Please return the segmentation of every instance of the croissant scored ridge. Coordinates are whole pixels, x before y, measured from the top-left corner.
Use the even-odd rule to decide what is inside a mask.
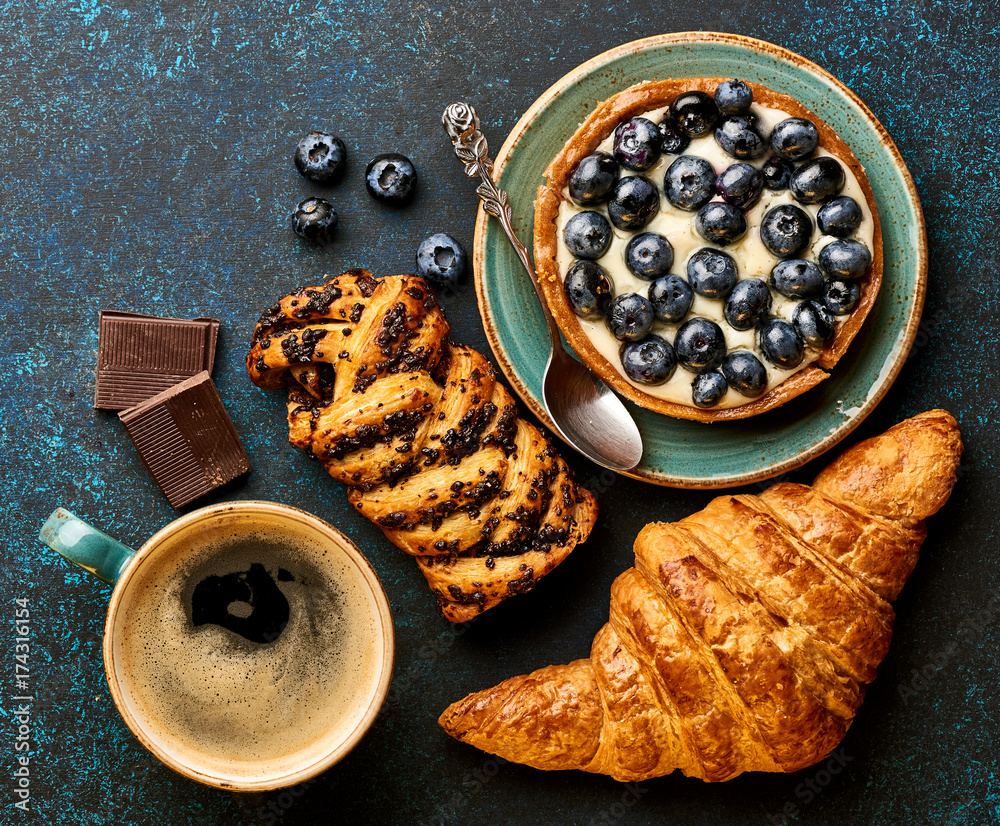
[[[709,781],[724,781],[747,771],[795,771],[824,759],[843,738],[889,645],[894,615],[890,605],[912,570],[925,534],[923,520],[941,508],[953,488],[962,447],[957,424],[948,412],[936,409],[913,417],[846,451],[818,475],[812,486],[779,482],[759,495],[719,496],[701,511],[677,522],[648,524],[635,540],[635,565],[612,583],[610,621],[596,634],[589,659],[549,666],[463,698],[446,709],[438,721],[452,736],[504,758],[543,769],[581,769],[628,781],[643,780],[675,771]]]
[[[550,439],[520,416],[514,399],[498,381],[490,363],[476,351],[449,340],[449,326],[436,297],[421,278],[403,275],[376,279],[368,271],[355,269],[282,299],[264,312],[254,331],[246,366],[251,380],[265,390],[287,390],[289,441],[321,462],[331,476],[349,486],[348,501],[402,550],[415,556],[447,619],[460,623],[533,586],[589,535],[598,514],[593,494],[578,485]]]

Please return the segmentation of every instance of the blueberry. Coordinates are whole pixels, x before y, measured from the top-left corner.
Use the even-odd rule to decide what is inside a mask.
[[[809,300],[801,303],[795,307],[792,317],[793,324],[806,345],[815,349],[821,349],[835,336],[834,316],[828,308],[818,302]]]
[[[779,122],[774,128],[770,138],[770,145],[775,154],[784,159],[791,161],[803,161],[814,153],[819,141],[819,133],[814,123],[804,118],[792,117]]]
[[[819,266],[827,276],[833,279],[848,280],[855,280],[861,278],[869,268],[872,259],[870,251],[862,242],[850,239],[837,239],[826,245],[819,253],[817,259]]]
[[[648,170],[657,162],[661,153],[661,137],[656,125],[646,118],[636,117],[626,122],[619,124],[614,133],[614,155],[618,162],[630,170],[641,172]]]
[[[667,275],[656,280],[649,286],[647,294],[657,319],[670,323],[677,323],[686,315],[690,308],[693,300],[693,291],[690,285],[677,275]]]
[[[760,237],[765,247],[774,255],[780,258],[792,258],[808,248],[812,232],[812,221],[808,214],[793,204],[782,204],[768,210],[762,218],[760,228]]]
[[[687,266],[688,281],[695,292],[708,298],[722,298],[737,284],[738,274],[736,261],[725,252],[710,248],[701,248],[688,259]]]
[[[761,169],[764,187],[771,191],[783,191],[787,189],[794,167],[792,163],[776,156],[771,156],[765,162]]]
[[[839,196],[829,201],[821,207],[817,215],[817,224],[822,233],[839,238],[846,238],[852,235],[859,227],[863,218],[862,210],[856,201],[848,196]]]
[[[691,372],[699,373],[715,369],[726,354],[725,338],[721,328],[713,321],[700,317],[695,317],[684,323],[677,332],[674,343],[675,354],[680,365]]]
[[[572,199],[579,205],[587,206],[605,202],[608,198],[620,175],[620,169],[613,156],[609,153],[598,151],[582,159],[573,170],[569,182],[569,192]]]
[[[626,343],[621,349],[620,358],[626,376],[634,382],[645,385],[660,385],[670,379],[676,368],[676,356],[670,343],[656,335],[649,335],[642,339]]]
[[[759,396],[766,390],[768,382],[767,370],[761,361],[752,352],[745,350],[735,350],[724,358],[721,365],[721,371],[729,386],[744,396],[751,398],[755,398]]]
[[[860,299],[860,287],[857,282],[834,279],[827,282],[823,294],[823,304],[836,315],[845,315],[854,310]]]
[[[710,201],[715,192],[716,176],[712,164],[701,158],[685,155],[677,158],[668,168],[664,177],[664,189],[668,200],[673,206],[686,211],[695,211]]]
[[[709,132],[715,124],[719,116],[719,111],[712,97],[702,91],[690,91],[679,94],[670,105],[669,116],[671,123],[678,132],[692,138],[696,138]]]
[[[454,287],[460,279],[465,271],[467,258],[465,250],[456,239],[445,233],[436,233],[429,236],[421,242],[416,253],[416,263],[418,274],[433,284],[448,287]]]
[[[588,320],[597,320],[605,317],[614,297],[614,286],[606,270],[595,262],[587,260],[575,261],[568,271],[564,281],[564,290],[569,304],[576,315]]]
[[[608,221],[602,214],[592,211],[585,211],[576,214],[567,222],[563,231],[563,239],[568,250],[576,257],[586,259],[597,259],[604,255],[610,246],[612,238],[612,229]]]
[[[743,212],[738,208],[727,203],[711,202],[700,208],[696,216],[695,225],[698,232],[705,240],[720,246],[727,246],[740,240],[746,235],[748,225]]]
[[[660,205],[660,197],[656,186],[648,179],[640,175],[622,177],[614,187],[608,203],[608,213],[613,226],[623,230],[638,230],[645,226],[655,215]]]
[[[690,145],[690,139],[673,128],[668,119],[658,124],[658,128],[661,138],[661,151],[665,154],[679,155]]]
[[[417,175],[415,167],[407,157],[396,153],[379,154],[369,162],[365,174],[365,183],[369,194],[377,200],[387,205],[400,206],[410,202],[415,192],[417,181]]]
[[[753,101],[753,92],[749,85],[743,81],[736,79],[721,82],[717,87],[714,94],[714,100],[720,113],[725,116],[747,113]]]
[[[653,281],[668,274],[673,263],[674,255],[672,246],[667,238],[656,233],[648,232],[634,236],[626,246],[625,255],[625,262],[629,270],[637,277],[649,281]]]
[[[736,330],[748,330],[762,323],[768,316],[772,302],[772,298],[770,290],[764,281],[754,278],[750,278],[739,281],[726,298],[723,310],[726,321]]]
[[[339,137],[326,133],[313,131],[298,141],[294,156],[294,163],[299,172],[308,179],[320,184],[331,184],[342,178],[346,164],[347,147]]]
[[[783,319],[771,318],[761,326],[759,334],[759,342],[761,350],[766,359],[776,366],[782,369],[792,369],[800,364],[804,356],[804,346],[801,338],[793,325]]]
[[[326,200],[316,197],[310,197],[299,203],[292,216],[292,226],[295,234],[304,239],[321,243],[326,243],[330,241],[338,224],[338,215],[332,205]]]
[[[789,189],[793,197],[801,203],[808,204],[820,203],[839,193],[845,184],[846,177],[842,165],[833,157],[819,157],[804,163],[795,169],[789,180]]]
[[[613,298],[606,322],[608,327],[613,336],[620,341],[636,341],[645,337],[649,334],[654,318],[654,312],[651,304],[646,298],[636,293],[627,293]]]
[[[700,408],[712,408],[720,402],[728,390],[728,385],[723,375],[718,372],[711,371],[697,375],[692,384],[692,399],[695,405]]]
[[[779,262],[772,270],[769,281],[776,291],[789,298],[813,298],[818,296],[822,293],[825,283],[824,276],[816,264],[811,261],[799,259],[788,259]]]
[[[761,133],[756,117],[750,114],[728,116],[716,128],[714,133],[717,142],[726,153],[739,160],[750,160],[758,158],[763,155],[767,147],[767,143]]]
[[[747,209],[756,204],[762,193],[764,182],[762,173],[753,166],[743,163],[736,163],[731,165],[720,174],[716,182],[716,188],[718,192],[727,203],[742,209]]]

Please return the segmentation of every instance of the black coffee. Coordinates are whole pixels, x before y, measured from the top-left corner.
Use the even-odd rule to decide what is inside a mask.
[[[221,575],[210,575],[196,584],[192,595],[191,612],[193,625],[198,626],[210,623],[220,626],[253,642],[269,645],[279,638],[289,618],[289,601],[262,563],[254,562],[248,569]],[[286,581],[294,581],[293,575],[281,567],[276,579]]]
[[[313,752],[319,754],[354,725],[381,667],[377,608],[357,568],[304,527],[262,523],[257,516],[250,524],[200,529],[176,536],[133,576],[121,602],[126,621],[119,622],[114,641],[115,670],[124,693],[153,739],[187,765],[200,764],[210,773],[236,776],[296,765]]]

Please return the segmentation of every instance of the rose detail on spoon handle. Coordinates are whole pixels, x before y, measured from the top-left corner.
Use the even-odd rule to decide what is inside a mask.
[[[479,118],[473,106],[463,102],[450,104],[444,111],[442,119],[445,129],[452,141],[456,155],[465,165],[465,174],[472,178],[479,177],[481,182],[476,191],[483,203],[484,210],[498,219],[520,260],[530,277],[539,299],[550,337],[554,345],[561,348],[558,328],[546,304],[532,263],[527,250],[517,237],[512,225],[512,215],[506,192],[498,188],[492,178],[494,164],[490,158],[487,139],[482,132]]]

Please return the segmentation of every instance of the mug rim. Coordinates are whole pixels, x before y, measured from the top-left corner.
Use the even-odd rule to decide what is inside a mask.
[[[265,500],[241,500],[210,505],[192,511],[173,520],[153,534],[130,559],[116,582],[108,604],[102,648],[106,681],[116,708],[129,729],[142,745],[165,765],[182,775],[203,784],[231,791],[266,791],[295,785],[318,775],[335,765],[357,745],[371,727],[388,695],[395,659],[395,633],[393,616],[385,590],[370,561],[346,535],[330,523],[309,512],[291,505]],[[185,765],[158,745],[127,707],[119,680],[115,672],[114,633],[123,595],[136,572],[159,545],[182,529],[208,518],[231,512],[244,514],[267,513],[290,517],[326,535],[358,568],[375,603],[381,632],[382,663],[375,686],[364,712],[350,733],[320,758],[278,777],[238,778],[219,777]]]

